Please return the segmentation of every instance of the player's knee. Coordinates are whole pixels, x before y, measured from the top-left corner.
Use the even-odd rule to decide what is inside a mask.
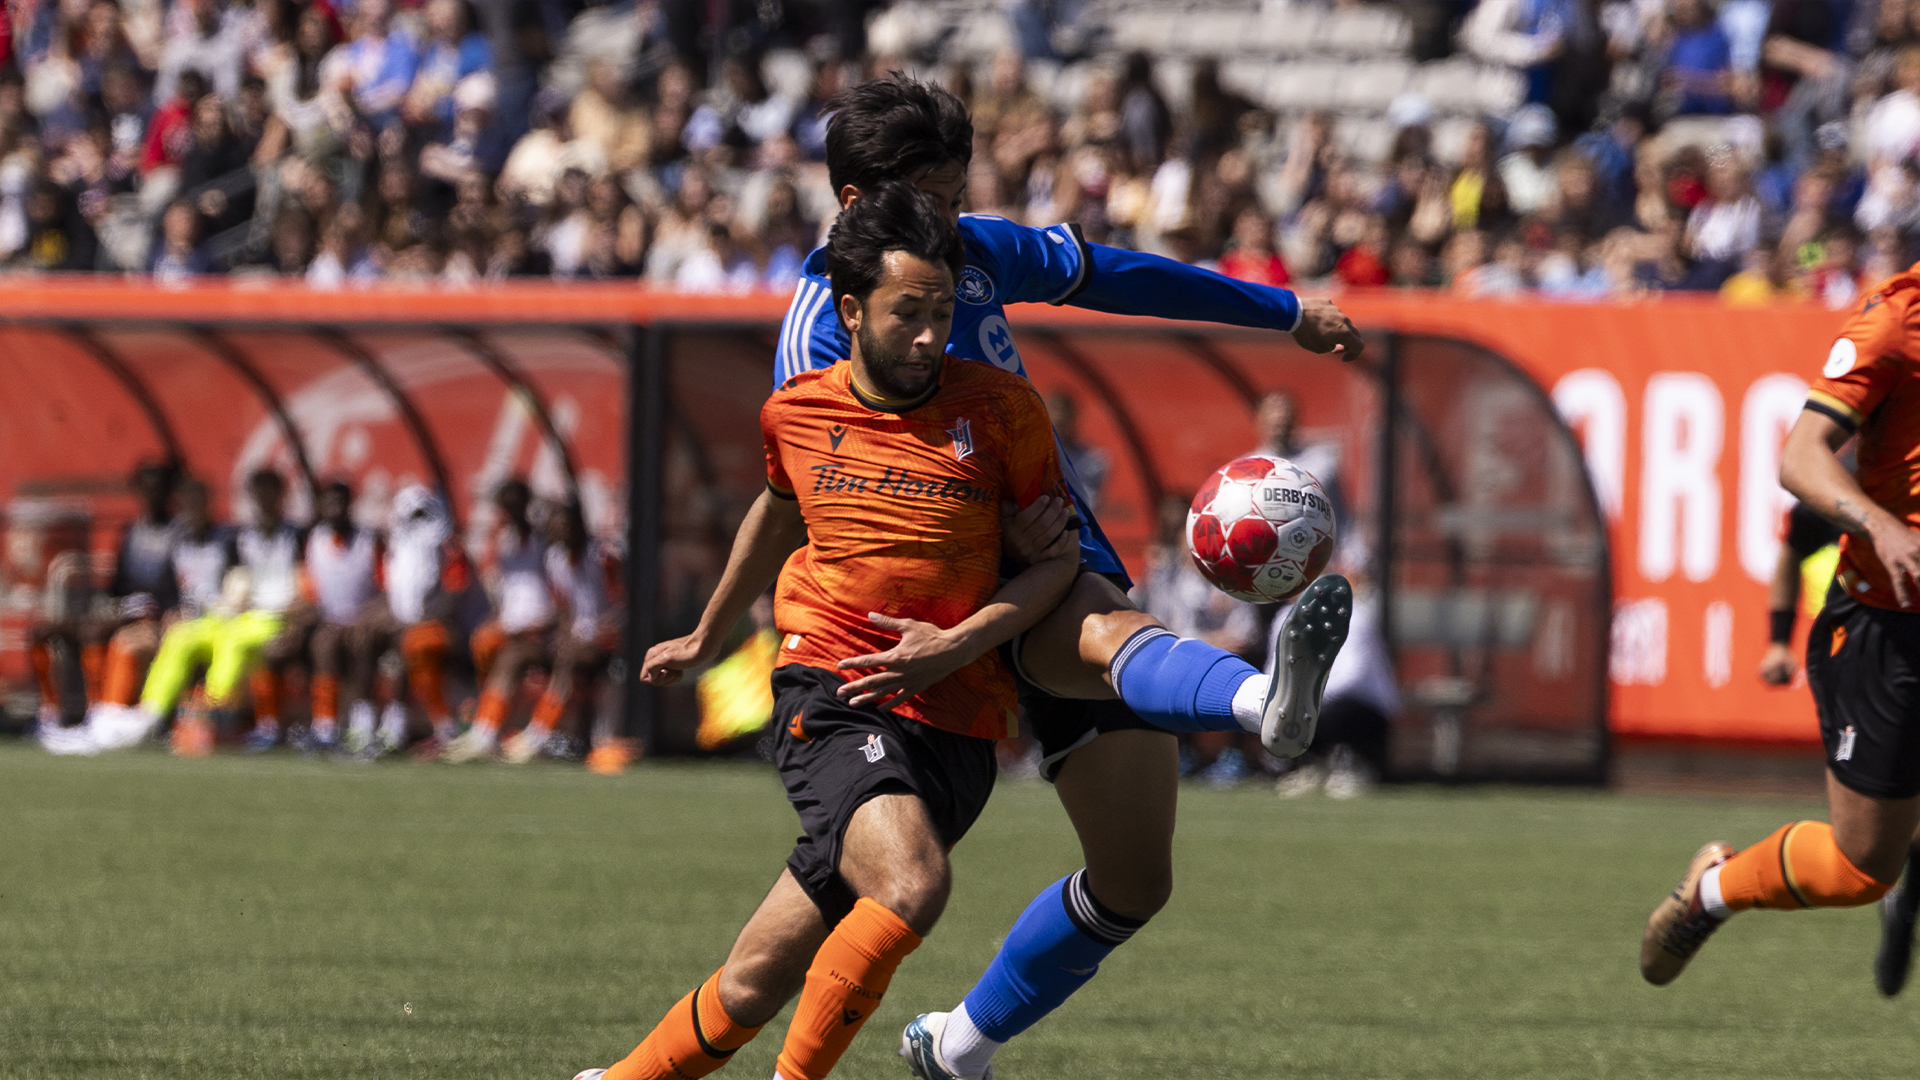
[[[720,975],[718,990],[722,1006],[731,1020],[740,1025],[754,1027],[770,1021],[800,990],[804,979],[804,970],[796,973],[793,964],[770,956],[753,954],[730,958]]]
[[[917,934],[924,936],[937,922],[943,912],[951,891],[951,873],[944,858],[924,858],[903,863],[873,889],[869,897],[895,914]]]
[[[1121,916],[1142,921],[1150,919],[1165,907],[1172,895],[1174,880],[1171,865],[1128,867],[1118,872],[1110,871],[1098,876],[1089,873],[1088,889],[1102,906]]]

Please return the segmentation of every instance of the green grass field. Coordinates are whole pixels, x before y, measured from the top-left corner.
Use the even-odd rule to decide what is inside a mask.
[[[657,763],[612,780],[561,767],[350,766],[278,757],[178,761],[152,751],[92,760],[55,759],[10,741],[0,758],[0,1078],[482,1078],[558,1080],[621,1056],[674,1000],[711,971],[780,865],[797,827],[768,768]],[[1659,991],[1640,983],[1634,961],[1643,917],[1701,841],[1719,835],[1744,845],[1815,805],[1652,798],[1579,791],[1403,789],[1348,803],[1184,790],[1174,902],[1072,1002],[999,1056],[1002,1079],[1227,1077],[1889,1077],[1911,1074],[1920,1046],[1920,999],[1881,1000],[1867,974],[1878,928],[1870,911],[1743,915],[1718,936],[1679,984]],[[883,1008],[836,1075],[904,1078],[893,1052],[899,1027],[918,1010],[951,1007],[991,955],[997,940],[1033,891],[1078,865],[1072,836],[1049,788],[1006,784],[956,856],[956,891],[945,922],[903,967]],[[784,1016],[719,1075],[766,1080]]]

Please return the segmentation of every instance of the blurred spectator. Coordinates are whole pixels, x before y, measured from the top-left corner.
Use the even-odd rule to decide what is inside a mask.
[[[1747,171],[1732,151],[1721,147],[1710,159],[1707,176],[1707,197],[1695,206],[1687,221],[1686,231],[1690,254],[1701,263],[1709,265],[1724,279],[1758,246],[1760,238],[1760,205],[1751,192]]]
[[[1108,454],[1101,448],[1085,441],[1078,427],[1078,403],[1072,395],[1064,391],[1055,391],[1047,395],[1045,403],[1058,440],[1079,483],[1079,489],[1087,498],[1089,510],[1097,510],[1111,464]]]
[[[158,280],[167,283],[177,283],[195,275],[208,272],[213,267],[208,254],[200,244],[201,218],[193,204],[184,198],[170,204],[162,215],[160,240],[154,247],[147,271]]]
[[[1524,216],[1542,209],[1556,195],[1556,181],[1551,167],[1552,149],[1557,139],[1557,123],[1552,113],[1544,106],[1535,104],[1521,107],[1506,131],[1506,153],[1499,162],[1499,173],[1506,191],[1508,204],[1514,213]]]
[[[1705,0],[1671,0],[1666,12],[1669,25],[1664,64],[1661,74],[1662,103],[1669,115],[1724,114],[1732,110],[1732,58],[1730,41]]]
[[[1273,246],[1274,226],[1272,220],[1259,208],[1250,206],[1240,212],[1234,223],[1232,238],[1233,247],[1221,256],[1218,266],[1221,273],[1243,280],[1276,287],[1288,286],[1291,281],[1286,265]]]

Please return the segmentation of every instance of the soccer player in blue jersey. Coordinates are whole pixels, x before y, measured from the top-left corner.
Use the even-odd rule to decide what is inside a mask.
[[[1043,750],[1043,775],[1053,782],[1082,842],[1086,867],[1044,889],[1020,917],[982,979],[953,1011],[923,1014],[906,1027],[901,1053],[924,1080],[958,1080],[989,1075],[993,1052],[1058,1006],[1093,975],[1099,963],[1161,908],[1170,896],[1177,775],[1177,731],[1254,730],[1273,751],[1294,757],[1310,742],[1328,666],[1345,637],[1351,593],[1345,580],[1327,574],[1302,594],[1278,637],[1272,677],[1203,642],[1179,639],[1128,602],[1126,571],[1092,515],[1064,451],[1061,460],[1078,506],[1035,504],[1007,523],[1014,554],[1039,550],[1064,527],[1079,528],[1083,568],[1066,600],[1012,646],[1024,713]],[[904,179],[932,195],[957,219],[967,250],[947,354],[1026,375],[1003,305],[1022,302],[1068,304],[1115,313],[1215,322],[1286,332],[1308,350],[1353,359],[1363,350],[1358,332],[1336,306],[1154,256],[1085,242],[1072,224],[1033,229],[993,216],[960,214],[973,136],[962,102],[941,88],[895,74],[854,87],[839,99],[827,135],[829,178],[844,208],[884,181]],[[847,334],[835,313],[822,250],[809,255],[779,338],[775,385],[847,355]],[[883,696],[889,672],[849,681],[840,692],[857,704]]]

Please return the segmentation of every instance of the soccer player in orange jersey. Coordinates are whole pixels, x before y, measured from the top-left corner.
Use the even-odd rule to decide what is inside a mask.
[[[581,1080],[657,1080],[703,1076],[719,1067],[798,993],[800,1000],[777,1063],[783,1080],[823,1080],[878,1003],[895,969],[939,919],[950,889],[949,851],[983,809],[995,778],[994,740],[1008,734],[1016,715],[1016,684],[997,649],[1060,601],[1078,570],[1077,538],[1069,531],[1002,584],[1001,505],[1064,495],[1062,474],[1045,409],[1029,382],[988,365],[947,361],[944,355],[964,248],[953,224],[911,187],[892,184],[840,216],[827,245],[835,302],[852,335],[851,361],[795,376],[761,410],[769,489],[743,521],[724,575],[694,634],[650,648],[641,676],[652,685],[672,683],[707,654],[777,575],[776,621],[784,636],[773,682],[780,737],[775,759],[805,832],[772,889],[737,939],[723,968],[679,1002],[630,1056],[608,1069],[580,1073]],[[844,694],[850,670],[876,670],[864,687],[881,700],[859,703]]]
[[[1702,943],[1732,913],[1753,908],[1854,907],[1882,900],[1884,941],[1874,974],[1882,993],[1896,994],[1905,980],[1914,922],[1913,870],[1920,861],[1912,845],[1920,810],[1920,531],[1920,344],[1920,274],[1920,265],[1885,281],[1858,305],[1836,341],[1783,450],[1780,483],[1809,507],[1844,529],[1840,567],[1825,607],[1810,629],[1806,667],[1828,759],[1827,788],[1831,822],[1803,821],[1788,824],[1741,852],[1718,840],[1697,852],[1677,889],[1651,913],[1643,938],[1640,969],[1648,981],[1661,986],[1677,977]],[[1835,453],[1858,435],[1858,475],[1846,470]],[[1904,863],[1909,885],[1895,892]]]

